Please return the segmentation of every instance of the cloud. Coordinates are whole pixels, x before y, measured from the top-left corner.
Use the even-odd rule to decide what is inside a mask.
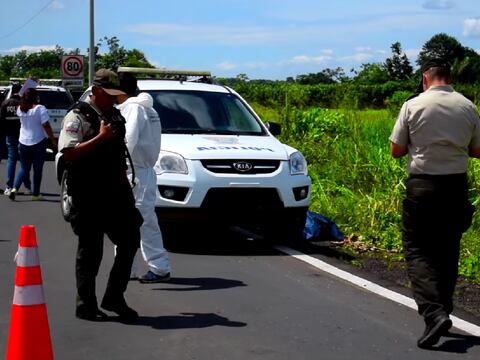
[[[347,24],[325,25],[311,24],[303,26],[252,26],[230,25],[206,25],[202,24],[190,25],[163,23],[150,23],[131,25],[125,28],[126,32],[139,35],[139,40],[144,44],[160,46],[165,45],[179,46],[184,45],[234,46],[257,45],[273,45],[286,46],[290,44],[310,44],[314,41],[350,35],[353,30],[355,33],[375,31],[385,31],[383,26],[391,26],[390,19],[381,24],[375,23],[367,23],[362,26]],[[403,18],[397,22],[403,26],[407,23]],[[328,55],[329,50],[324,50],[328,52],[321,54]]]
[[[422,5],[423,8],[429,10],[447,10],[452,9],[456,5],[453,1],[443,0],[429,0],[425,2]]]
[[[216,67],[220,70],[226,70],[224,71],[232,70],[238,67],[234,64],[230,62],[226,61],[223,62],[216,65]]]
[[[56,0],[51,3],[50,8],[54,10],[61,10],[65,8],[65,5],[61,2],[58,0]]]
[[[362,63],[373,58],[374,58],[374,54],[370,53],[360,52],[349,56],[341,57],[340,59],[343,61],[351,61],[359,63]]]
[[[0,53],[6,54],[10,54],[12,55],[21,51],[25,51],[28,53],[32,53],[39,52],[43,50],[54,50],[56,46],[57,45],[40,45],[34,46],[28,45],[24,45],[22,46],[5,50],[0,50]],[[67,52],[71,50],[68,49],[63,49]]]
[[[242,65],[251,70],[255,70],[269,68],[271,65],[267,63],[261,62],[248,62]]]
[[[128,26],[126,30],[129,32],[148,37],[152,39],[151,43],[159,44],[199,44],[220,45],[246,45],[278,42],[288,37],[288,29],[272,28],[265,27],[221,26],[199,25],[198,26],[171,24],[162,24],[143,24]]]
[[[370,47],[360,46],[355,47],[355,53],[351,55],[346,56],[339,58],[342,61],[348,62],[363,63],[369,60],[372,61],[380,61],[379,58],[384,59],[387,53],[387,51],[380,49],[374,49]]]
[[[367,47],[359,46],[355,48],[355,51],[361,53],[371,53],[373,51],[371,47]]]
[[[414,48],[412,49],[406,49],[404,52],[410,61],[411,62],[413,62],[418,56],[421,50],[421,49]]]
[[[340,21],[324,21],[285,25],[280,24],[270,25],[213,24],[199,23],[195,24],[169,23],[141,23],[125,26],[124,31],[138,36],[138,41],[145,45],[160,46],[170,45],[175,46],[195,45],[222,46],[240,46],[253,45],[280,46],[285,47],[293,44],[297,46],[301,44],[307,46],[316,43],[324,44],[334,39],[341,42],[350,42],[356,39],[360,41],[372,33],[382,33],[393,32],[397,33],[403,29],[408,29],[412,31],[425,28],[431,23],[440,23],[451,20],[451,15],[447,12],[437,12],[433,14],[423,11],[404,13],[388,13],[375,16],[354,17],[351,22],[344,19]]]
[[[311,65],[321,65],[326,63],[334,58],[334,51],[331,49],[322,49],[319,54],[315,56],[307,55],[297,55],[286,61],[281,61],[279,64],[280,66],[292,64]]]
[[[270,68],[274,65],[262,62],[247,62],[240,64],[235,64],[231,62],[227,61],[222,62],[216,65],[216,68],[223,71],[229,71],[239,69],[257,70],[261,69]]]
[[[293,64],[316,64],[316,65],[328,63],[327,62],[332,59],[332,55],[307,56],[309,55],[297,55],[288,61],[288,63]]]
[[[469,18],[465,20],[464,21],[464,33],[463,31],[464,36],[471,37],[480,37],[480,18]]]

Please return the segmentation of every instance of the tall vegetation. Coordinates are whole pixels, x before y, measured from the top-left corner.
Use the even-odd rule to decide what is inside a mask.
[[[292,108],[287,105],[274,109],[255,104],[254,107],[261,117],[280,122],[285,130],[281,139],[302,151],[309,164],[309,173],[312,179],[312,188],[311,209],[327,216],[334,220],[348,236],[361,242],[365,248],[378,248],[396,259],[402,258],[402,246],[400,229],[401,221],[401,205],[404,194],[406,176],[405,159],[397,160],[391,157],[389,151],[389,138],[395,119],[388,110],[337,110],[318,108],[302,110]],[[460,262],[460,273],[463,277],[480,282],[480,214],[476,213],[473,224],[463,238]],[[469,172],[471,186],[470,191],[471,201],[478,206],[480,191],[480,163],[472,160]]]

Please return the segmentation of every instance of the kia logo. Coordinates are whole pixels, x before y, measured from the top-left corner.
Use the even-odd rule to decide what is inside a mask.
[[[233,167],[238,171],[243,172],[247,172],[253,168],[253,165],[250,163],[243,161],[239,162],[237,162],[233,163]]]

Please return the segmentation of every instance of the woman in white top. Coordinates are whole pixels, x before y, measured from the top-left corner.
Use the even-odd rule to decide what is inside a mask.
[[[47,109],[42,105],[38,104],[38,95],[35,88],[29,88],[23,94],[20,105],[17,110],[17,115],[19,116],[21,124],[19,140],[19,151],[21,168],[15,179],[14,186],[9,196],[14,201],[17,190],[20,186],[25,175],[29,173],[33,165],[33,179],[32,200],[41,200],[40,189],[41,182],[46,150],[46,138],[50,138],[54,147],[56,146],[56,140],[53,134],[52,129],[48,121],[49,119]]]

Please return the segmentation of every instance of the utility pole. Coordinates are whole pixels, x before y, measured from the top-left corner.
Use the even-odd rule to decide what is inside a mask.
[[[89,56],[89,85],[92,85],[93,81],[95,65],[95,54],[94,33],[94,0],[90,0],[90,35]]]

